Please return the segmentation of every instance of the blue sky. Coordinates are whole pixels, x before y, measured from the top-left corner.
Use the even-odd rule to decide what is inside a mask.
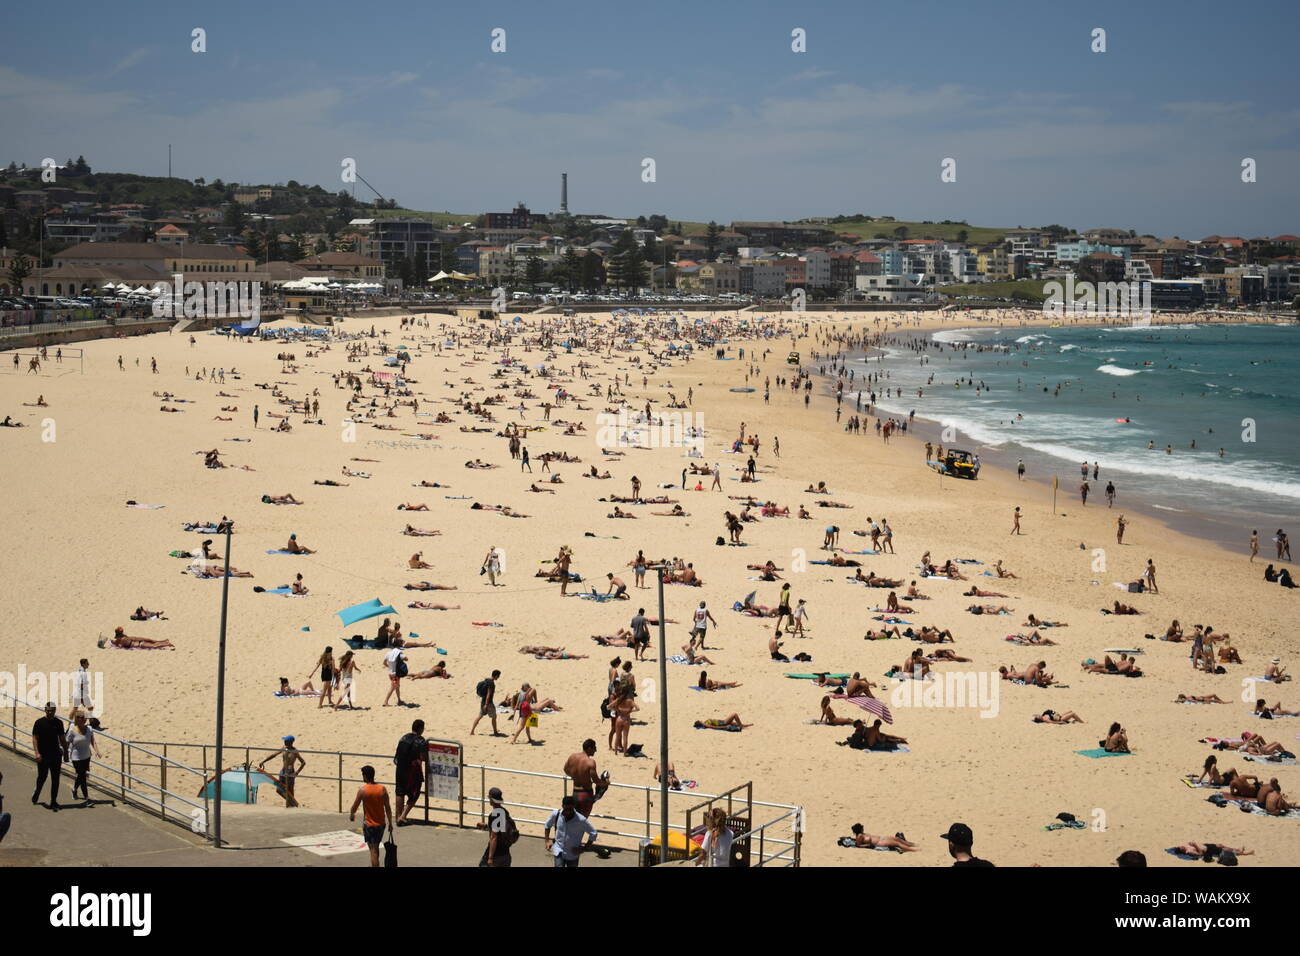
[[[484,10],[468,3],[251,3],[235,0],[221,7],[146,2],[22,5],[6,11],[7,56],[0,68],[0,163],[84,155],[99,170],[164,174],[171,142],[176,176],[246,182],[302,181],[338,190],[341,159],[356,158],[361,176],[409,207],[472,213],[504,209],[521,200],[540,212],[558,208],[559,172],[568,171],[574,211],[724,221],[857,213],[1002,226],[1046,224],[1122,227],[1173,235],[1300,233],[1300,101],[1294,45],[1300,10],[1294,0],[1237,6],[1193,0],[1078,4],[813,2],[497,3]],[[1257,183],[1241,183],[1242,158],[1257,160]],[[207,53],[190,52],[194,27],[207,30]],[[957,160],[957,182],[940,182],[940,162]],[[1089,51],[1095,27],[1106,29],[1106,53]],[[506,30],[506,52],[490,52],[491,30]],[[656,182],[641,182],[642,158],[656,160]],[[790,50],[794,28],[806,30],[807,53]]]

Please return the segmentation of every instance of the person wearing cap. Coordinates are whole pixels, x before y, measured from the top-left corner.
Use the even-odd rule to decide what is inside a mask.
[[[939,838],[948,840],[948,850],[954,860],[953,867],[994,867],[991,862],[974,857],[971,851],[973,843],[973,834],[970,828],[962,823],[955,823]]]
[[[56,704],[47,701],[44,708],[44,716],[35,721],[32,730],[33,751],[36,755],[38,766],[36,785],[31,802],[37,805],[47,777],[50,777],[50,810],[56,812],[60,809],[58,797],[62,766],[62,762],[69,759],[66,731],[63,723],[56,715]]]
[[[1275,657],[1267,667],[1264,675],[1265,679],[1274,682],[1281,682],[1286,680],[1290,680],[1290,676],[1284,673],[1285,668],[1281,666],[1281,661],[1280,657]]]
[[[586,817],[578,813],[576,798],[567,794],[562,801],[562,806],[548,817],[544,828],[545,848],[554,856],[554,866],[558,868],[577,868],[581,852],[594,846],[598,833]],[[586,844],[581,843],[584,833],[589,837]],[[555,839],[551,837],[551,831],[555,829]]]
[[[286,808],[299,806],[294,793],[295,778],[305,767],[305,760],[294,746],[295,736],[286,735],[282,738],[283,747],[258,763],[258,769],[264,770],[266,764],[277,757],[282,758],[282,769],[277,781],[280,792],[284,796]]]
[[[509,836],[514,823],[503,803],[503,794],[500,788],[494,787],[489,790],[488,796],[491,807],[485,826],[489,833],[489,839],[479,866],[484,867],[508,867],[512,865]]]

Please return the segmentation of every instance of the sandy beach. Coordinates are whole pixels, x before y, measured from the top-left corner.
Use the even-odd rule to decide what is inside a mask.
[[[711,794],[753,780],[756,798],[805,807],[804,864],[843,866],[949,865],[943,833],[956,820],[975,830],[974,853],[1001,866],[1102,866],[1136,848],[1154,865],[1186,865],[1163,850],[1190,840],[1254,849],[1243,865],[1287,865],[1300,856],[1300,822],[1217,808],[1184,782],[1214,750],[1198,740],[1257,731],[1295,751],[1300,719],[1255,720],[1251,693],[1300,711],[1297,683],[1250,683],[1275,656],[1291,671],[1300,662],[1293,593],[1261,580],[1274,549],[1262,534],[1260,559],[1217,547],[1132,510],[1122,546],[1101,492],[1082,509],[1065,473],[1055,515],[1049,490],[986,467],[975,483],[937,477],[916,437],[845,433],[822,379],[809,399],[774,381],[794,374],[787,352],[827,352],[826,332],[884,328],[879,312],[776,316],[798,336],[729,341],[727,362],[703,346],[687,361],[656,362],[642,342],[620,348],[549,350],[526,344],[555,314],[518,322],[508,354],[556,373],[546,379],[515,366],[494,380],[503,349],[485,340],[492,325],[428,314],[429,328],[400,329],[400,317],[344,320],[343,331],[387,334],[319,347],[180,333],[86,342],[84,375],[47,361],[39,375],[8,367],[0,378],[0,410],[28,427],[0,431],[6,546],[0,554],[10,617],[0,671],[72,671],[83,656],[103,675],[105,726],[131,739],[200,742],[212,739],[220,580],[197,580],[171,552],[199,547],[182,522],[234,519],[232,565],[255,576],[231,581],[226,742],[269,747],[293,733],[300,748],[387,754],[415,716],[430,736],[464,741],[467,761],[555,773],[586,736],[598,740],[597,762],[617,780],[650,785],[659,742],[658,701],[644,692],[658,673],[657,649],[634,667],[643,694],[630,737],[651,759],[611,755],[599,709],[610,659],[631,654],[590,640],[626,626],[639,606],[655,612],[655,590],[633,588],[633,555],[691,561],[704,585],[666,587],[669,653],[686,644],[692,610],[703,599],[718,622],[706,640],[709,678],[743,685],[712,693],[693,690],[699,667],[669,664],[671,754],[679,776]],[[373,636],[378,619],[342,628],[335,611],[377,597],[397,608],[403,629],[448,651],[411,650],[413,672],[445,660],[452,680],[403,681],[402,695],[417,708],[384,708],[383,651],[358,651],[357,711],[274,697],[279,676],[301,685],[327,643],[340,656],[351,633]],[[1023,669],[1041,659],[1063,688],[994,682],[988,707],[921,706],[883,674],[918,647],[950,649],[971,663],[936,663],[932,673],[994,673],[1001,664]],[[862,639],[889,592],[849,581],[855,569],[820,565],[825,526],[841,527],[840,548],[863,551],[868,518],[889,520],[896,554],[847,554],[867,570],[921,589],[907,622],[952,630],[954,644]],[[907,738],[907,753],[862,752],[838,745],[850,728],[813,725],[824,690],[787,672],[861,673],[893,711],[889,732]],[[672,446],[602,455],[597,414],[620,403],[660,413],[687,392],[706,434],[699,460]],[[475,683],[496,667],[500,696],[528,681],[564,709],[541,715],[537,747],[471,729]],[[812,664],[769,660],[772,621],[731,610],[751,590],[760,605],[776,605],[781,584],[757,581],[746,565],[773,561],[808,611],[807,637],[786,636],[785,653],[810,653]],[[1157,641],[1173,619],[1228,632],[1243,661],[1216,675],[1192,669],[1188,644]],[[964,312],[906,315],[895,332],[1083,320]],[[420,416],[384,397],[363,369],[385,370],[378,343],[413,352],[407,373]],[[722,515],[748,493],[792,512],[744,524],[742,548],[715,545],[728,534]],[[893,856],[835,846],[857,821],[873,834],[903,833],[921,849]],[[1218,766],[1278,779],[1287,796],[1300,799],[1300,770],[1221,752]],[[361,375],[379,414],[349,426],[338,372]],[[1080,661],[1139,648],[1143,678],[1084,673]],[[620,504],[636,521],[606,517],[637,475],[644,495],[676,499],[689,517],[653,516],[673,505]],[[583,582],[561,598],[559,585],[535,576],[567,544]],[[1044,630],[1058,645],[1026,648],[1007,641],[1030,613],[1071,626]],[[497,433],[508,423],[546,427],[525,437],[534,473],[522,472]],[[129,651],[96,647],[118,625],[134,636],[174,641],[177,650]],[[722,491],[692,490],[679,486],[689,461],[720,465]],[[756,484],[738,481],[748,456],[729,452],[743,425],[761,440]],[[1090,760],[1112,720],[1125,726],[1133,755]],[[319,389],[321,425],[305,424],[258,382],[299,401]],[[962,557],[966,582],[918,577],[925,551],[938,563]],[[632,600],[599,602],[571,596],[581,589],[607,590],[607,572],[628,582]],[[1112,584],[1137,580],[1149,557],[1159,570],[1159,594],[1122,594]],[[694,721],[737,713],[752,726],[737,734],[692,729]],[[490,546],[505,552],[501,587],[491,588],[478,569]],[[526,644],[562,647],[586,660],[538,660],[517,650]],[[474,403],[501,394],[489,423],[457,405],[466,392]],[[564,483],[545,484],[540,456],[562,451],[582,461],[550,465]],[[1057,726],[1032,722],[1041,711],[1076,712],[1086,723]],[[821,481],[846,509],[818,507],[806,488]],[[289,583],[301,572],[308,596],[255,593]],[[976,616],[964,610],[973,602],[1008,605],[1014,614]],[[1177,694],[1221,696],[1228,704],[1177,705]],[[441,322],[460,335],[460,345],[434,350]],[[291,533],[315,555],[279,555]],[[167,612],[165,621],[130,621],[139,606]],[[556,384],[578,397],[545,413]],[[1140,616],[1102,615],[1117,599],[1137,607]],[[422,579],[458,589],[420,593],[403,588]],[[508,506],[527,518],[471,509],[472,502]],[[1044,830],[1066,811],[1087,827]],[[193,377],[213,365],[226,370],[225,384]],[[266,495],[293,494],[302,506],[262,504]],[[416,600],[460,606],[448,611],[407,609]],[[203,452],[216,448],[227,468],[205,468]],[[293,431],[273,434],[274,414],[287,414]],[[963,597],[972,583],[1007,597]],[[836,716],[871,717],[840,699]],[[1023,535],[1010,535],[1014,507],[1021,506]],[[1001,559],[1015,580],[985,575]],[[440,536],[404,537],[407,523]],[[371,350],[349,363],[347,344]],[[416,551],[433,569],[407,567]],[[611,479],[581,478],[593,465]],[[466,469],[474,458],[500,467]],[[585,426],[569,436],[559,420]]]

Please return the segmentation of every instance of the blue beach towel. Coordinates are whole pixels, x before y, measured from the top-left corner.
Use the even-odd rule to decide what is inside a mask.
[[[1109,757],[1131,756],[1133,754],[1121,752],[1113,752],[1107,751],[1103,748],[1093,748],[1095,749],[1075,751],[1075,753],[1094,759]]]

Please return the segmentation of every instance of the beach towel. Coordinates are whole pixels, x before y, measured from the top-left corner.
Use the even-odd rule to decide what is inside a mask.
[[[255,590],[256,593],[289,597],[298,596],[308,596],[310,595],[293,594],[291,586],[281,586],[273,589],[266,589],[259,591]]]
[[[1104,653],[1122,653],[1131,655],[1139,655],[1144,653],[1142,649],[1124,648],[1108,648],[1104,649]]]
[[[1178,850],[1178,848],[1167,848],[1166,851],[1168,854],[1173,855],[1180,859],[1187,861],[1194,861],[1199,860],[1199,857],[1183,853]]]
[[[740,732],[743,728],[733,726],[729,726],[724,728],[696,727],[693,729],[723,730],[727,732]]]
[[[138,509],[151,510],[157,510],[165,507],[165,505],[142,504],[133,502],[128,502],[127,507]]]
[[[503,627],[504,624],[497,622],[471,622],[473,626],[492,627]]]
[[[444,499],[449,500],[471,500],[473,496],[449,496],[443,495]]]
[[[1285,715],[1271,714],[1270,719],[1286,719],[1295,717],[1298,715],[1289,714]],[[1258,718],[1262,716],[1261,713],[1253,711],[1248,712],[1250,716]]]
[[[302,692],[295,694],[283,694],[275,691],[274,696],[281,699],[306,698],[315,698],[320,696],[320,692]]]
[[[1249,754],[1242,754],[1243,760],[1259,763],[1278,765],[1297,765],[1298,761],[1293,757],[1284,757],[1276,759],[1265,756]]]
[[[786,678],[815,680],[822,675],[818,674],[798,673],[785,673]],[[827,678],[848,678],[850,675],[846,673],[841,673],[837,674],[827,674]]]
[[[1122,752],[1115,752],[1107,751],[1103,748],[1093,748],[1095,749],[1075,751],[1075,753],[1087,757],[1094,759],[1099,759],[1107,757],[1114,757],[1129,756],[1133,754]]]
[[[388,605],[376,598],[369,601],[354,605],[337,612],[343,626],[349,626],[359,621],[382,615],[391,615],[399,613],[390,605]]]
[[[845,554],[870,554],[874,555],[882,552],[871,549],[854,550],[848,549],[841,549],[841,552]]]
[[[691,663],[685,655],[677,654],[668,658],[668,663],[688,665]]]
[[[900,745],[891,750],[861,749],[856,752],[867,754],[884,754],[889,755],[903,753],[911,753],[910,748],[904,745]]]
[[[1061,829],[1086,829],[1088,825],[1078,819],[1070,822],[1057,822],[1044,826],[1044,830],[1049,831],[1053,831]]]
[[[1282,814],[1270,814],[1264,809],[1259,807],[1257,803],[1241,801],[1238,805],[1241,810],[1256,815],[1279,819],[1300,819],[1300,809],[1291,809]]]
[[[266,554],[277,555],[289,555],[297,553],[293,552],[283,549],[272,549],[265,552]]]

